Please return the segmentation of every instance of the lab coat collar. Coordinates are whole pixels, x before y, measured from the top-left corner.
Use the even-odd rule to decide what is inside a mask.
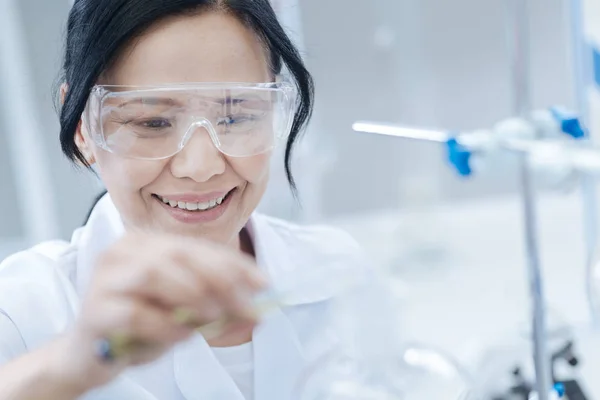
[[[282,310],[276,310],[268,316],[254,331],[253,335],[254,357],[254,399],[290,399],[295,385],[302,372],[307,365],[306,359],[296,333],[290,321]],[[176,348],[174,356],[175,377],[178,387],[187,400],[225,399],[230,400],[244,400],[244,397],[232,379],[216,359],[209,346],[201,335],[195,335],[192,339]]]
[[[297,379],[307,363],[299,339],[290,321],[280,308],[269,314],[253,332],[254,360],[254,395],[256,399],[290,399]],[[232,400],[245,400],[243,396],[232,379],[216,359],[205,339],[200,335],[195,335],[191,340],[175,349],[175,377],[179,388],[187,400],[223,399]],[[272,287],[278,287],[284,282],[279,268],[290,265],[289,260],[285,258],[287,254],[278,236],[270,229],[267,221],[254,214],[245,227],[253,243],[257,264],[269,277]],[[267,251],[267,244],[272,247]]]
[[[330,299],[338,294],[338,288],[334,285],[319,285],[324,277],[328,277],[327,272],[334,271],[330,267],[342,259],[339,255],[334,255],[332,259],[328,258],[326,254],[320,254],[315,258],[311,253],[314,249],[311,242],[305,243],[304,232],[297,232],[286,222],[263,215],[254,213],[246,226],[248,232],[252,240],[257,264],[269,279],[271,290],[283,294],[280,300],[286,306],[291,306],[315,303]]]
[[[126,232],[121,218],[108,193],[100,199],[100,200],[93,209],[85,226],[75,231],[72,240],[78,247],[76,277],[76,287],[78,295],[82,298],[88,287],[90,282],[94,267],[99,256],[122,236]]]
[[[271,313],[255,330],[253,335],[255,375],[255,395],[257,399],[285,399],[291,397],[293,387],[301,372],[306,366],[307,361],[296,332],[283,310],[279,309]],[[187,400],[214,399],[243,400],[243,396],[233,381],[216,359],[207,343],[201,335],[195,335],[187,342],[176,347],[174,351],[174,369],[175,379],[180,390]],[[99,255],[124,234],[124,227],[118,212],[107,194],[99,202],[94,209],[86,226],[73,236],[79,247],[76,280],[79,296],[87,290],[95,263]],[[291,244],[290,239],[282,236],[269,219],[258,214],[253,214],[247,226],[248,231],[253,242],[258,266],[268,275],[274,290],[288,288],[293,280],[308,266],[300,260],[292,260],[289,250]],[[331,293],[325,291],[313,292],[308,294],[297,293],[287,297],[285,306],[315,302],[331,297]],[[122,378],[122,384],[131,384]]]

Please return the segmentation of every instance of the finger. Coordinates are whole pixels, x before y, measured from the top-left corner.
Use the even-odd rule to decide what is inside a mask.
[[[211,267],[225,267],[233,278],[243,281],[255,291],[263,290],[267,284],[267,279],[257,266],[255,261],[252,257],[219,244],[211,243],[200,246],[196,243],[195,245],[184,244],[186,249],[193,251],[188,253],[188,261],[196,265],[199,263]]]
[[[158,258],[154,260],[136,260],[137,267],[132,266],[129,270],[113,274],[105,284],[109,291],[118,295],[140,296],[148,300],[159,304],[167,309],[182,307],[196,309],[199,304],[203,305],[202,310],[207,318],[219,317],[220,312],[218,304],[209,302],[209,290],[206,282],[198,278],[196,273],[179,262],[169,260],[165,258]]]
[[[188,271],[187,280],[195,286],[203,289],[200,296],[196,296],[196,308],[200,310],[217,305],[223,310],[232,313],[245,315],[249,313],[252,296],[256,291],[256,284],[247,279],[248,274],[243,269],[248,268],[257,268],[251,264],[242,266],[248,260],[241,257],[231,257],[228,253],[232,251],[217,246],[217,250],[201,245],[191,246],[173,246],[166,255],[168,260],[166,264],[180,266]],[[205,249],[202,252],[199,248]],[[237,261],[232,263],[232,259]]]
[[[105,338],[117,337],[149,343],[164,344],[172,344],[185,339],[190,336],[192,332],[189,327],[177,322],[170,311],[152,305],[143,301],[126,298],[112,298],[102,300],[102,306],[96,309],[93,316],[93,322],[97,327],[97,332]]]
[[[247,282],[252,289],[256,291],[264,290],[267,287],[268,283],[266,276],[259,268],[256,263],[255,260],[241,253],[233,252],[226,255],[229,260],[224,260],[227,264],[240,267],[238,268],[239,278]]]
[[[230,265],[219,263],[216,261],[213,263],[205,259],[202,265],[192,260],[188,260],[191,269],[195,269],[198,275],[198,279],[204,281],[207,286],[207,297],[211,299],[223,309],[227,314],[244,318],[253,319],[252,302],[253,295],[256,291],[244,278],[238,269]]]
[[[205,339],[210,341],[216,339],[223,343],[231,342],[239,340],[240,335],[245,335],[256,326],[256,323],[251,321],[243,321],[233,319],[235,320],[224,321],[217,326],[206,326],[197,331],[202,334]]]
[[[138,295],[159,303],[168,308],[187,307],[197,311],[198,320],[209,321],[224,310],[239,317],[252,318],[251,298],[254,293],[264,287],[264,281],[256,266],[250,258],[236,253],[230,249],[215,244],[207,245],[203,242],[187,243],[186,239],[179,238],[175,241],[170,236],[157,243],[153,239],[144,244],[156,250],[157,257],[147,254],[140,260],[139,244],[119,253],[105,257],[105,262],[109,259],[113,267],[106,268],[102,278],[106,281],[102,286],[115,293],[121,294]]]
[[[169,349],[169,346],[153,345],[146,345],[138,350],[127,355],[127,359],[126,361],[128,365],[132,365],[134,366],[147,364],[157,359]]]
[[[266,277],[257,267],[253,258],[222,244],[200,240],[167,235],[155,235],[153,236],[142,236],[136,239],[130,246],[120,247],[121,251],[127,253],[129,259],[135,260],[140,258],[140,242],[145,247],[141,250],[146,252],[145,260],[153,262],[161,260],[168,265],[174,264],[178,265],[185,264],[202,268],[207,266],[228,268],[230,274],[237,276],[255,290],[263,290],[267,284]],[[148,249],[152,249],[155,256],[146,253]]]

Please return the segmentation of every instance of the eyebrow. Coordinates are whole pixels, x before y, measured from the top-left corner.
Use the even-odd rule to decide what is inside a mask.
[[[137,97],[122,103],[117,106],[119,108],[123,108],[132,105],[161,105],[173,107],[174,106],[182,106],[181,103],[174,99],[169,97]],[[228,106],[241,104],[247,102],[251,104],[260,104],[268,102],[259,96],[237,97],[225,96],[227,97],[216,97],[205,99],[205,101],[223,106],[229,105]]]
[[[226,97],[224,98],[220,98],[216,100],[216,103],[223,105],[228,104],[232,104],[234,105],[242,103],[247,101],[249,99],[242,98],[238,98]]]
[[[119,109],[133,104],[146,105],[158,105],[175,106],[179,104],[175,100],[171,98],[161,97],[139,97],[127,101],[118,105]]]
[[[256,96],[240,97],[224,96],[226,97],[219,97],[211,98],[210,101],[221,105],[235,105],[240,104],[246,102],[250,102],[258,100],[262,100],[260,98]]]

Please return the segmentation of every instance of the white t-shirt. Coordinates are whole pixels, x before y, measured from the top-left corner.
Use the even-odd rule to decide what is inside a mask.
[[[233,380],[243,395],[246,400],[254,400],[254,378],[253,345],[252,341],[238,346],[228,347],[211,347],[213,353],[217,359]]]

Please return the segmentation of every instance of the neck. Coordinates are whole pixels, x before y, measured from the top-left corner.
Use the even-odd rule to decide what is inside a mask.
[[[246,227],[244,227],[237,236],[237,240],[236,247],[238,249],[242,252],[254,258],[255,256],[254,247],[248,231]]]
[[[212,347],[228,347],[235,346],[250,342],[252,340],[253,326],[242,326],[238,328],[233,328],[219,337],[213,339],[206,342]],[[233,243],[234,248],[254,258],[255,254],[253,244],[247,229],[245,226],[236,237]]]

